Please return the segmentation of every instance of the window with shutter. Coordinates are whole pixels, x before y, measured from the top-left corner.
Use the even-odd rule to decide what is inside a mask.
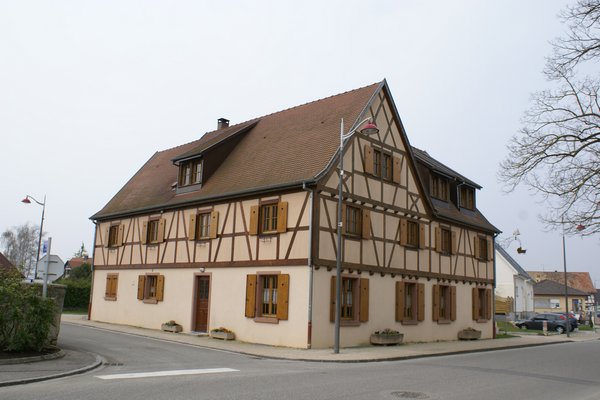
[[[342,277],[341,284],[340,321],[342,325],[354,325],[359,323],[368,321],[369,317],[369,279],[353,277]],[[336,289],[336,279],[334,275],[331,279],[330,319],[333,323],[335,319]]]
[[[119,224],[115,224],[117,225],[112,225],[109,227],[108,242],[108,247],[116,247],[121,245],[119,242],[119,229],[121,225]]]
[[[251,235],[263,234],[266,235],[280,233],[285,233],[287,230],[287,220],[288,202],[279,202],[277,203],[270,203],[262,204],[259,206],[252,206],[250,214],[249,233]]]
[[[246,295],[245,316],[249,318],[254,318],[256,322],[275,322],[288,319],[289,299],[289,274],[258,274],[256,275],[247,275],[246,290]]]
[[[149,274],[145,275],[140,275],[138,278],[138,291],[137,298],[145,303],[155,304],[160,301],[163,301],[164,297],[164,283],[165,279],[164,275],[154,274]]]
[[[441,323],[452,321],[456,319],[456,287],[448,285],[434,285],[433,292],[433,319]]]
[[[105,300],[113,300],[113,301],[117,299],[118,274],[107,274],[106,281]]]
[[[363,230],[361,218],[361,209],[357,207],[349,205],[345,205],[344,226],[344,232],[348,235],[357,236],[361,236],[362,230]]]
[[[491,290],[483,288],[472,288],[472,299],[473,319],[480,322],[484,322],[491,319]]]

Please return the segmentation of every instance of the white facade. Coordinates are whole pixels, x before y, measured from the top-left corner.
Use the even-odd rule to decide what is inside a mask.
[[[62,259],[57,255],[52,254],[50,257],[50,266],[48,272],[48,282],[53,282],[63,275],[64,271],[64,263]],[[47,255],[45,255],[39,260],[37,270],[38,279],[44,279],[44,274],[46,270],[47,266]]]
[[[533,286],[534,282],[531,278],[507,252],[498,245],[496,248],[496,286],[495,295],[503,297],[512,297],[514,300],[514,307],[513,311],[516,318],[525,318],[534,312],[534,299]]]

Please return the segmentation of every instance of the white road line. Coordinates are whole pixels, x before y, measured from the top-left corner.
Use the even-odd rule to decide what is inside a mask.
[[[199,369],[181,370],[161,371],[141,373],[130,373],[107,375],[100,375],[95,377],[104,380],[125,379],[131,379],[152,377],[173,376],[189,375],[208,374],[216,373],[233,372],[238,372],[239,370],[227,368],[214,368],[210,369]]]

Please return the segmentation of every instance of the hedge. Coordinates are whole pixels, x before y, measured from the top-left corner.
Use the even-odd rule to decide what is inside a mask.
[[[87,280],[77,280],[65,279],[58,282],[62,285],[67,286],[64,303],[64,309],[84,309],[88,307],[89,303],[91,288],[91,282]]]

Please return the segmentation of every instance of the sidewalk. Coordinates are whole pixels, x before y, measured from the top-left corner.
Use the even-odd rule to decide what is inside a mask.
[[[572,333],[570,339],[563,335],[542,336],[529,334],[514,338],[490,340],[458,341],[405,344],[398,346],[370,346],[341,349],[340,354],[334,354],[332,349],[296,349],[213,339],[207,336],[200,336],[182,333],[173,333],[128,326],[89,321],[80,315],[62,315],[62,323],[81,325],[96,329],[101,329],[160,340],[168,341],[265,358],[320,362],[367,362],[406,359],[524,347],[600,339],[600,334],[588,331]],[[102,359],[95,355],[65,350],[65,356],[57,359],[13,365],[0,365],[0,386],[26,383],[85,372],[102,364]]]

